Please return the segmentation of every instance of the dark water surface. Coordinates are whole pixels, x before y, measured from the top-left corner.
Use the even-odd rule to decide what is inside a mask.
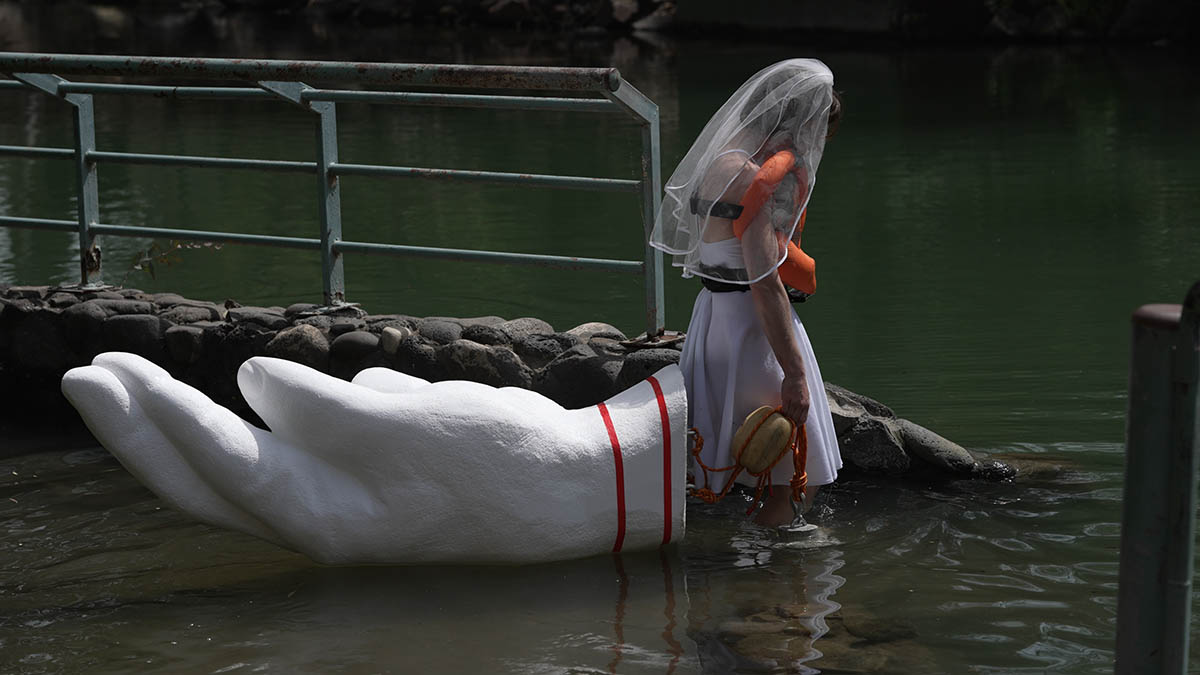
[[[880,399],[907,416],[977,450],[1035,460],[1043,469],[1013,484],[849,482],[828,491],[817,536],[792,541],[747,525],[735,505],[690,508],[687,541],[672,552],[510,569],[322,568],[254,539],[202,526],[168,509],[102,451],[55,452],[8,460],[0,469],[0,672],[761,672],[1111,672],[1114,627],[1129,313],[1144,302],[1176,302],[1199,275],[1200,94],[1188,64],[1160,49],[1049,48],[873,50],[623,40],[611,45],[379,38],[361,42],[315,36],[280,47],[243,37],[200,43],[190,54],[612,65],[662,107],[664,180],[711,113],[744,78],[766,64],[794,55],[815,55],[831,65],[846,101],[846,120],[822,163],[804,242],[820,264],[820,293],[800,309],[827,379]],[[364,240],[635,259],[642,254],[636,198],[351,177],[343,185],[345,236]],[[339,105],[341,159],[348,162],[633,177],[638,155],[636,128],[615,117]],[[595,319],[640,332],[641,286],[630,276],[347,256],[347,296],[376,314],[540,316],[561,329]],[[312,177],[105,165],[100,170],[102,222],[316,236]],[[309,160],[312,120],[279,104],[96,98],[99,149]],[[132,272],[125,284],[247,304],[285,304],[319,298],[319,262],[314,254],[230,246],[218,251],[190,251],[155,280]],[[0,214],[72,219],[70,167],[42,160],[4,159],[0,161]],[[68,283],[77,267],[71,236],[0,228],[0,282]],[[69,115],[61,104],[31,94],[0,94],[0,144],[70,145]],[[143,240],[107,238],[104,281],[120,283]],[[696,286],[668,275],[667,327],[685,329]]]

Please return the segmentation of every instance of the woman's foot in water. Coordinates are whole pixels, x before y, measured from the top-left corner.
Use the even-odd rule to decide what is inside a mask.
[[[796,517],[796,512],[793,508],[790,496],[790,491],[787,486],[775,486],[768,493],[759,509],[756,511],[753,522],[761,526],[770,527],[778,527],[790,525]]]

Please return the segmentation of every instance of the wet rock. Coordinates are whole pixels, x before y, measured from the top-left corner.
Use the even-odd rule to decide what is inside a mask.
[[[323,372],[328,372],[331,348],[328,340],[318,328],[307,324],[301,324],[279,331],[265,346],[266,355],[297,362]]]
[[[622,391],[642,381],[667,365],[678,364],[681,353],[672,349],[656,348],[634,351],[626,356],[618,376],[616,385],[618,390]]]
[[[64,323],[68,340],[75,348],[79,352],[80,356],[88,360],[102,350],[103,324],[109,314],[104,309],[93,301],[87,301],[66,308],[62,313],[62,319]]]
[[[565,332],[567,334],[576,337],[582,342],[587,342],[596,337],[608,338],[619,341],[628,339],[623,332],[609,324],[601,322],[590,322],[579,325]]]
[[[977,459],[962,447],[929,430],[906,419],[898,418],[893,422],[903,441],[905,451],[910,455],[925,461],[941,472],[951,475],[970,476],[980,472],[981,468]]]
[[[190,325],[175,325],[166,329],[164,336],[168,353],[175,362],[186,365],[190,365],[199,361],[203,353],[204,329]]]
[[[367,331],[351,331],[336,338],[330,345],[330,361],[329,368],[330,374],[343,379],[350,379],[362,369],[378,364],[372,361],[368,362],[369,358],[378,352],[380,337]]]
[[[162,308],[168,308],[181,303],[196,304],[195,301],[190,300],[178,294],[177,293],[156,293],[150,295],[150,301]]]
[[[34,310],[40,306],[33,301],[23,299],[14,299],[0,298],[0,306],[9,309],[11,313],[29,312]]]
[[[176,303],[168,309],[162,312],[159,316],[175,324],[188,324],[203,321],[213,321],[222,320],[221,312],[215,304]]]
[[[235,307],[228,309],[226,319],[234,323],[253,323],[272,330],[280,330],[288,326],[289,322],[281,313],[277,313],[261,307]]]
[[[750,662],[745,670],[769,672],[793,672],[788,670],[788,665],[810,658],[813,652],[812,641],[810,637],[775,633],[763,633],[742,638],[735,643],[735,649],[739,655]]]
[[[79,297],[70,293],[58,292],[52,294],[46,298],[46,303],[55,308],[65,308],[77,304],[81,301]]]
[[[364,319],[368,316],[366,312],[356,305],[352,304],[342,304],[331,307],[325,307],[319,308],[320,314],[336,318],[347,318]]]
[[[843,459],[857,468],[868,472],[892,474],[899,474],[909,470],[912,461],[904,451],[903,439],[891,420],[867,416],[858,419],[844,432],[839,435],[838,439]]]
[[[47,310],[35,310],[20,315],[9,330],[8,358],[15,364],[19,364],[23,368],[35,370],[64,371],[71,366],[76,364],[77,358],[65,339],[58,313]]]
[[[363,321],[356,318],[344,317],[334,319],[328,330],[331,336],[335,338],[347,333],[364,329],[366,325]]]
[[[588,346],[599,354],[616,357],[624,357],[627,353],[626,348],[620,344],[618,340],[607,337],[601,337],[597,336],[587,341]]]
[[[437,349],[438,364],[445,378],[476,381],[496,387],[528,385],[531,381],[531,371],[507,349],[488,346],[470,340],[460,339]]]
[[[105,351],[122,351],[134,353],[160,364],[164,363],[166,355],[163,335],[165,326],[163,321],[156,316],[147,314],[117,314],[106,319],[103,324]]]
[[[396,366],[400,371],[409,374],[431,381],[437,381],[441,379],[438,365],[438,361],[435,348],[423,342],[421,337],[414,334],[403,338],[397,348],[395,356]]]
[[[33,301],[41,301],[46,295],[48,288],[44,286],[10,286],[5,293],[5,297],[12,299],[21,299]]]
[[[463,327],[455,322],[439,318],[432,318],[419,321],[417,325],[417,333],[435,343],[444,345],[458,340],[462,337]]]
[[[118,292],[107,290],[97,290],[95,291],[87,291],[83,294],[83,298],[85,301],[94,299],[117,300],[122,300],[126,298]]]
[[[323,331],[329,332],[334,322],[334,318],[329,316],[319,315],[296,319],[294,322],[295,325],[310,325]]]
[[[882,619],[866,615],[846,614],[843,618],[843,625],[848,633],[858,639],[870,643],[883,643],[917,638],[917,632],[914,626],[909,622],[898,619]]]
[[[893,410],[887,406],[871,398],[825,381],[826,394],[831,403],[837,402],[839,406],[860,411],[864,413],[879,417],[892,418],[897,416]]]
[[[509,337],[509,341],[514,343],[526,336],[538,334],[552,334],[555,332],[552,326],[546,322],[540,319],[529,317],[524,317],[502,322],[495,326],[504,331]]]
[[[415,332],[416,326],[419,320],[410,316],[398,314],[388,314],[386,315],[377,315],[369,316],[366,321],[366,329],[372,332],[381,333],[385,327],[392,327],[398,329],[407,329],[411,332]]]
[[[303,313],[316,309],[318,305],[311,303],[294,303],[285,308],[284,312],[284,316],[289,319],[292,319]]]
[[[567,349],[576,346],[574,342],[560,339],[553,335],[528,335],[514,342],[513,347],[515,353],[523,359],[531,368],[539,369],[547,365]]]
[[[493,347],[489,353],[489,359],[492,366],[500,376],[501,386],[510,386],[528,389],[532,388],[534,376],[534,371],[517,356],[512,350],[505,347]]]
[[[574,409],[593,405],[610,397],[616,393],[616,383],[621,367],[620,358],[597,355],[590,347],[578,345],[563,352],[546,366],[534,384],[535,390],[569,409]]]
[[[155,307],[151,302],[122,298],[118,299],[112,299],[100,298],[86,301],[84,304],[94,303],[94,305],[104,310],[108,316],[123,315],[132,315],[153,314],[155,311]]]
[[[461,335],[462,339],[471,340],[480,344],[493,345],[504,345],[508,344],[509,338],[508,334],[496,327],[482,324],[464,325]]]
[[[979,465],[976,477],[987,480],[1000,481],[1005,481],[1014,479],[1021,473],[1020,468],[995,458],[979,458]]]
[[[755,635],[779,635],[786,634],[796,622],[779,617],[749,617],[742,619],[734,619],[722,622],[717,629],[718,634],[725,640],[740,638]]]

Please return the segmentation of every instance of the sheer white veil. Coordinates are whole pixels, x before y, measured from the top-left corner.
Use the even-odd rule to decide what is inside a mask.
[[[833,75],[827,66],[816,59],[790,59],[765,68],[746,81],[724,104],[709,121],[666,184],[665,194],[649,244],[674,256],[673,265],[683,268],[683,277],[700,276],[731,283],[748,284],[764,278],[786,258],[786,241],[792,238],[812,190],[824,148],[833,93]],[[740,265],[734,260],[721,265],[701,264],[699,247],[710,221],[721,216],[717,202],[736,178],[748,168],[757,171],[758,166],[783,148],[796,154],[796,165],[763,208],[780,241],[773,251],[752,253],[747,246]],[[741,197],[725,195],[725,202],[737,203]]]

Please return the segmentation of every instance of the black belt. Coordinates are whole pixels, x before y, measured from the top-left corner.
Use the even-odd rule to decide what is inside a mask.
[[[719,281],[705,277],[701,277],[701,282],[703,287],[714,293],[741,292],[745,292],[750,290],[749,284],[736,284]]]
[[[705,277],[701,277],[701,282],[703,287],[714,293],[741,292],[745,292],[750,290],[749,284],[736,284],[719,281]],[[785,290],[789,300],[792,304],[806,302],[810,294],[785,286]]]
[[[710,216],[734,220],[741,216],[743,209],[742,205],[728,202],[704,200],[693,194],[690,199],[689,206],[692,214],[698,215],[702,215],[706,214]]]

